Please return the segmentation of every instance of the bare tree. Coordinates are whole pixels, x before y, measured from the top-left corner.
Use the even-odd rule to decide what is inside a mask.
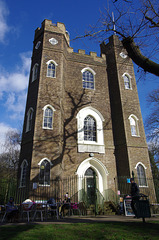
[[[11,177],[16,178],[16,175],[18,167],[19,155],[20,151],[21,133],[17,131],[16,131],[11,130],[6,133],[6,138],[4,146],[4,151],[0,156],[0,174],[1,178],[9,178]]]
[[[150,103],[150,107],[152,104],[152,110],[150,114],[147,119],[146,124],[146,128],[149,134],[148,135],[149,139],[154,141],[153,142],[157,145],[159,145],[159,88],[155,90],[154,90],[150,93],[148,97],[148,102]]]
[[[90,30],[85,32],[84,37],[96,38],[99,42],[106,41],[113,34],[117,34],[119,37],[128,53],[129,57],[140,67],[146,72],[149,72],[159,77],[159,65],[157,61],[156,57],[158,53],[158,49],[159,39],[158,40],[159,27],[158,0],[135,0],[131,1],[127,0],[113,0],[108,2],[108,7],[101,11],[101,15],[96,25],[90,26]],[[77,38],[81,38],[78,35]]]

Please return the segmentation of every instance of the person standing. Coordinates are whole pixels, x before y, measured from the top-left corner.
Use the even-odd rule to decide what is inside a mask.
[[[138,185],[135,183],[134,178],[132,178],[130,179],[131,185],[131,196],[132,200],[131,203],[131,207],[135,215],[135,217],[137,217],[137,213],[136,204],[135,205],[136,201],[138,201],[140,197],[139,195],[140,191]]]

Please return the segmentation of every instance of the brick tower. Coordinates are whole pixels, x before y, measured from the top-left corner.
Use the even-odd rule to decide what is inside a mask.
[[[32,59],[24,123],[19,168],[19,185],[21,189],[27,188],[30,183],[36,183],[37,188],[41,189],[47,186],[50,193],[53,185],[52,184],[56,185],[51,195],[55,195],[55,188],[58,196],[61,194],[57,191],[64,191],[68,190],[68,186],[64,186],[68,177],[76,178],[77,181],[72,180],[69,188],[69,192],[71,196],[76,194],[79,202],[81,197],[80,193],[85,191],[90,202],[95,183],[95,187],[98,191],[98,195],[103,197],[105,200],[110,199],[109,193],[117,193],[120,175],[130,177],[132,174],[139,178],[140,187],[147,188],[147,179],[152,177],[142,119],[132,61],[128,56],[121,43],[115,35],[111,37],[108,44],[101,44],[101,58],[94,51],[87,55],[84,50],[78,50],[78,52],[74,52],[69,43],[69,35],[62,23],[55,25],[49,20],[44,20],[40,28],[35,31]],[[63,180],[62,186],[58,183]]]

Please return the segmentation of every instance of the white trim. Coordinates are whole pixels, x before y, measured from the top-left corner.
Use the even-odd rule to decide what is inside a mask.
[[[87,68],[83,68],[81,71],[82,75],[85,71],[89,70],[87,71],[90,71],[95,77],[96,73],[93,69],[92,69],[89,67],[85,67]]]
[[[132,127],[131,123],[131,119],[133,119],[135,122],[136,131],[136,135],[133,135],[131,131],[131,136],[136,137],[140,137],[138,123],[139,119],[133,114],[131,114],[128,118],[130,126],[130,131],[131,129],[131,125]]]
[[[42,108],[43,112],[43,117],[42,128],[45,129],[51,129],[52,131],[53,127],[53,123],[54,113],[56,111],[54,107],[49,104],[46,105]],[[47,108],[51,108],[53,112],[52,121],[52,128],[44,127],[44,115],[45,111]]]
[[[104,119],[101,113],[97,110],[92,107],[85,107],[79,111],[76,117],[77,119],[77,129],[78,133],[77,134],[78,148],[78,152],[92,152],[105,153],[104,139],[103,130],[103,123]],[[85,141],[84,138],[84,120],[87,115],[88,117],[88,115],[92,116],[95,120],[96,121],[97,137],[97,141]]]
[[[138,165],[142,165],[146,171],[147,167],[141,162],[138,162],[135,167],[136,170],[138,166]]]
[[[122,75],[123,80],[124,80],[124,76],[127,76],[129,79],[130,88],[126,88],[125,85],[125,80],[124,82],[124,86],[126,90],[132,90],[132,78],[130,74],[126,72]]]
[[[52,62],[56,65],[54,66],[58,66],[58,65],[54,60],[50,60],[45,63],[48,65]]]
[[[41,159],[39,163],[38,162],[39,167],[43,161],[46,160],[50,163],[50,166],[53,166],[52,162],[47,158],[46,157],[42,159]]]
[[[107,189],[108,185],[107,184],[107,177],[109,173],[108,172],[106,168],[102,162],[96,158],[92,157],[85,159],[78,167],[77,172],[76,170],[76,175],[78,175],[78,191],[79,191],[83,188],[82,183],[82,179],[84,178],[86,170],[91,167],[96,173],[98,180],[97,187],[101,193],[102,194],[104,194],[104,190]]]

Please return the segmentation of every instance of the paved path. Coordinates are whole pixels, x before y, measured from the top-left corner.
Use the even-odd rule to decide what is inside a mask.
[[[108,215],[106,216],[75,216],[65,217],[62,219],[58,219],[60,220],[54,219],[49,221],[45,221],[43,222],[39,221],[29,222],[29,224],[63,224],[80,223],[88,223],[101,222],[99,223],[106,222],[142,222],[144,221],[140,218],[141,219],[132,218],[134,217],[129,217],[121,215],[108,216]],[[152,216],[151,218],[147,218],[146,217],[145,222],[152,220],[150,221],[159,221],[159,216]],[[27,224],[27,222],[23,222],[21,223],[1,223],[0,225],[7,225],[18,224],[16,225],[23,224]]]

